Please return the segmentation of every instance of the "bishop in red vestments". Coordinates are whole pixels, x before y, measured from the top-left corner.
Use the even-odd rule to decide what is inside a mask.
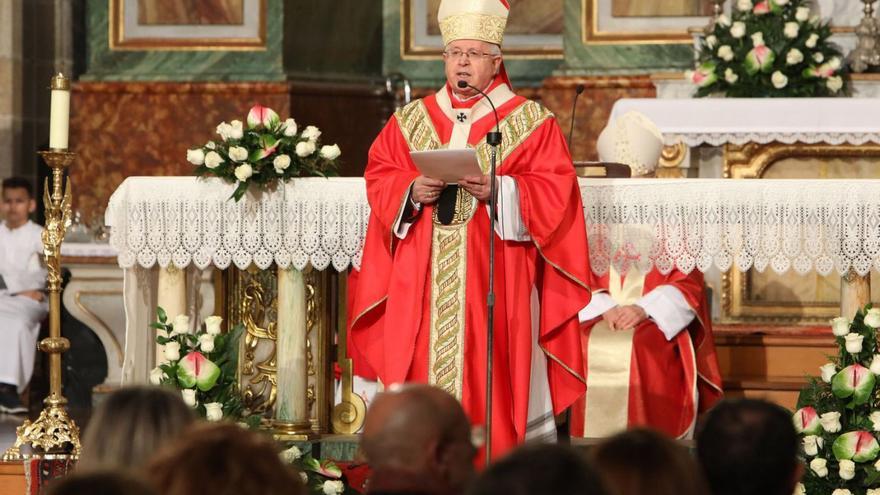
[[[486,92],[497,108],[503,140],[498,152],[499,223],[496,229],[495,320],[492,433],[493,457],[527,438],[555,436],[553,416],[570,406],[584,391],[583,361],[579,345],[577,312],[589,301],[587,244],[579,190],[566,143],[554,116],[542,106],[513,94],[503,66],[500,45],[508,9],[506,0],[442,0],[439,16],[446,46],[444,56],[447,84],[433,95],[407,105],[395,113],[371,147],[365,176],[371,212],[360,271],[350,305],[352,312],[351,337],[356,369],[373,371],[384,385],[410,381],[431,383],[459,398],[474,425],[484,424],[486,400],[486,296],[488,288],[489,179],[486,175],[469,177],[451,185],[421,175],[410,157],[410,151],[475,148],[484,175],[488,171],[490,149],[484,136],[497,124],[488,100],[471,89],[459,89],[459,80]]]

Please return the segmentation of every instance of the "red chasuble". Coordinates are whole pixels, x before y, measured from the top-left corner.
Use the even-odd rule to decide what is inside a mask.
[[[369,204],[372,208],[356,290],[351,294],[353,358],[367,361],[356,368],[373,370],[384,385],[408,381],[433,383],[459,398],[474,425],[485,423],[486,346],[489,220],[485,203],[478,202],[461,189],[452,225],[440,225],[430,204],[424,207],[402,240],[393,231],[412,182],[419,174],[409,155],[410,151],[446,148],[453,138],[454,123],[438,98],[451,105],[447,87],[439,93],[414,102],[396,112],[372,145],[365,174]],[[588,251],[580,195],[569,152],[554,116],[540,105],[509,93],[497,109],[503,135],[498,174],[513,177],[518,187],[521,215],[531,240],[526,242],[504,241],[496,237],[496,296],[493,389],[493,457],[502,454],[524,439],[527,424],[534,325],[539,344],[547,358],[547,375],[555,414],[570,406],[585,390],[577,314],[589,301],[588,278]],[[484,172],[488,171],[489,149],[484,137],[496,124],[491,113],[474,118],[465,144],[476,149]]]
[[[688,275],[676,270],[664,275],[655,269],[645,276],[642,294],[646,294],[660,285],[671,285],[681,292],[696,316],[686,331],[680,331],[670,342],[651,319],[645,320],[635,328],[632,343],[627,420],[628,426],[647,426],[663,432],[675,438],[683,437],[690,431],[698,413],[704,412],[722,398],[721,378],[711,330],[711,321],[706,303],[702,273],[694,271]],[[591,420],[585,416],[587,397],[582,397],[572,408],[572,436],[584,436],[585,424]],[[590,365],[587,359],[589,337],[594,326],[601,321],[600,317],[583,323],[581,327],[586,368],[589,375]],[[609,276],[597,277],[591,273],[589,281],[594,290],[609,289]]]

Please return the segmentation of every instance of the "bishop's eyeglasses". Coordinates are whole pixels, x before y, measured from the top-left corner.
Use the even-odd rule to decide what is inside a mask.
[[[482,59],[482,58],[499,56],[501,55],[496,54],[481,52],[472,49],[470,50],[464,51],[460,49],[454,49],[450,50],[447,50],[443,52],[444,57],[447,57],[456,60],[465,57],[469,60]]]

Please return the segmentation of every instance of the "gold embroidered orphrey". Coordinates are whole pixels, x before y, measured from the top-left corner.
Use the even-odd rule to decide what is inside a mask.
[[[456,198],[453,219],[449,225],[440,224],[434,211],[432,242],[431,314],[428,377],[430,383],[461,399],[462,393],[465,328],[464,310],[466,306],[467,227],[477,208],[477,201],[463,189],[459,189]],[[501,121],[500,126],[503,136],[500,158],[502,162],[538,128],[552,113],[533,102],[527,100]],[[395,114],[398,124],[411,151],[423,151],[443,148],[423,102],[419,100],[404,107]],[[491,148],[483,138],[476,146],[478,160],[483,171],[488,173],[491,156]]]

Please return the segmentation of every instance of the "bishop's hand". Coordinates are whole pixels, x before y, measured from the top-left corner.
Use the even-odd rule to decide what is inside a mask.
[[[413,182],[411,195],[414,202],[424,204],[434,204],[439,198],[441,191],[445,188],[446,184],[443,180],[429,178],[421,175]]]
[[[458,184],[462,187],[479,201],[488,201],[490,196],[490,179],[488,175],[480,175],[476,176],[469,176],[462,179]]]

